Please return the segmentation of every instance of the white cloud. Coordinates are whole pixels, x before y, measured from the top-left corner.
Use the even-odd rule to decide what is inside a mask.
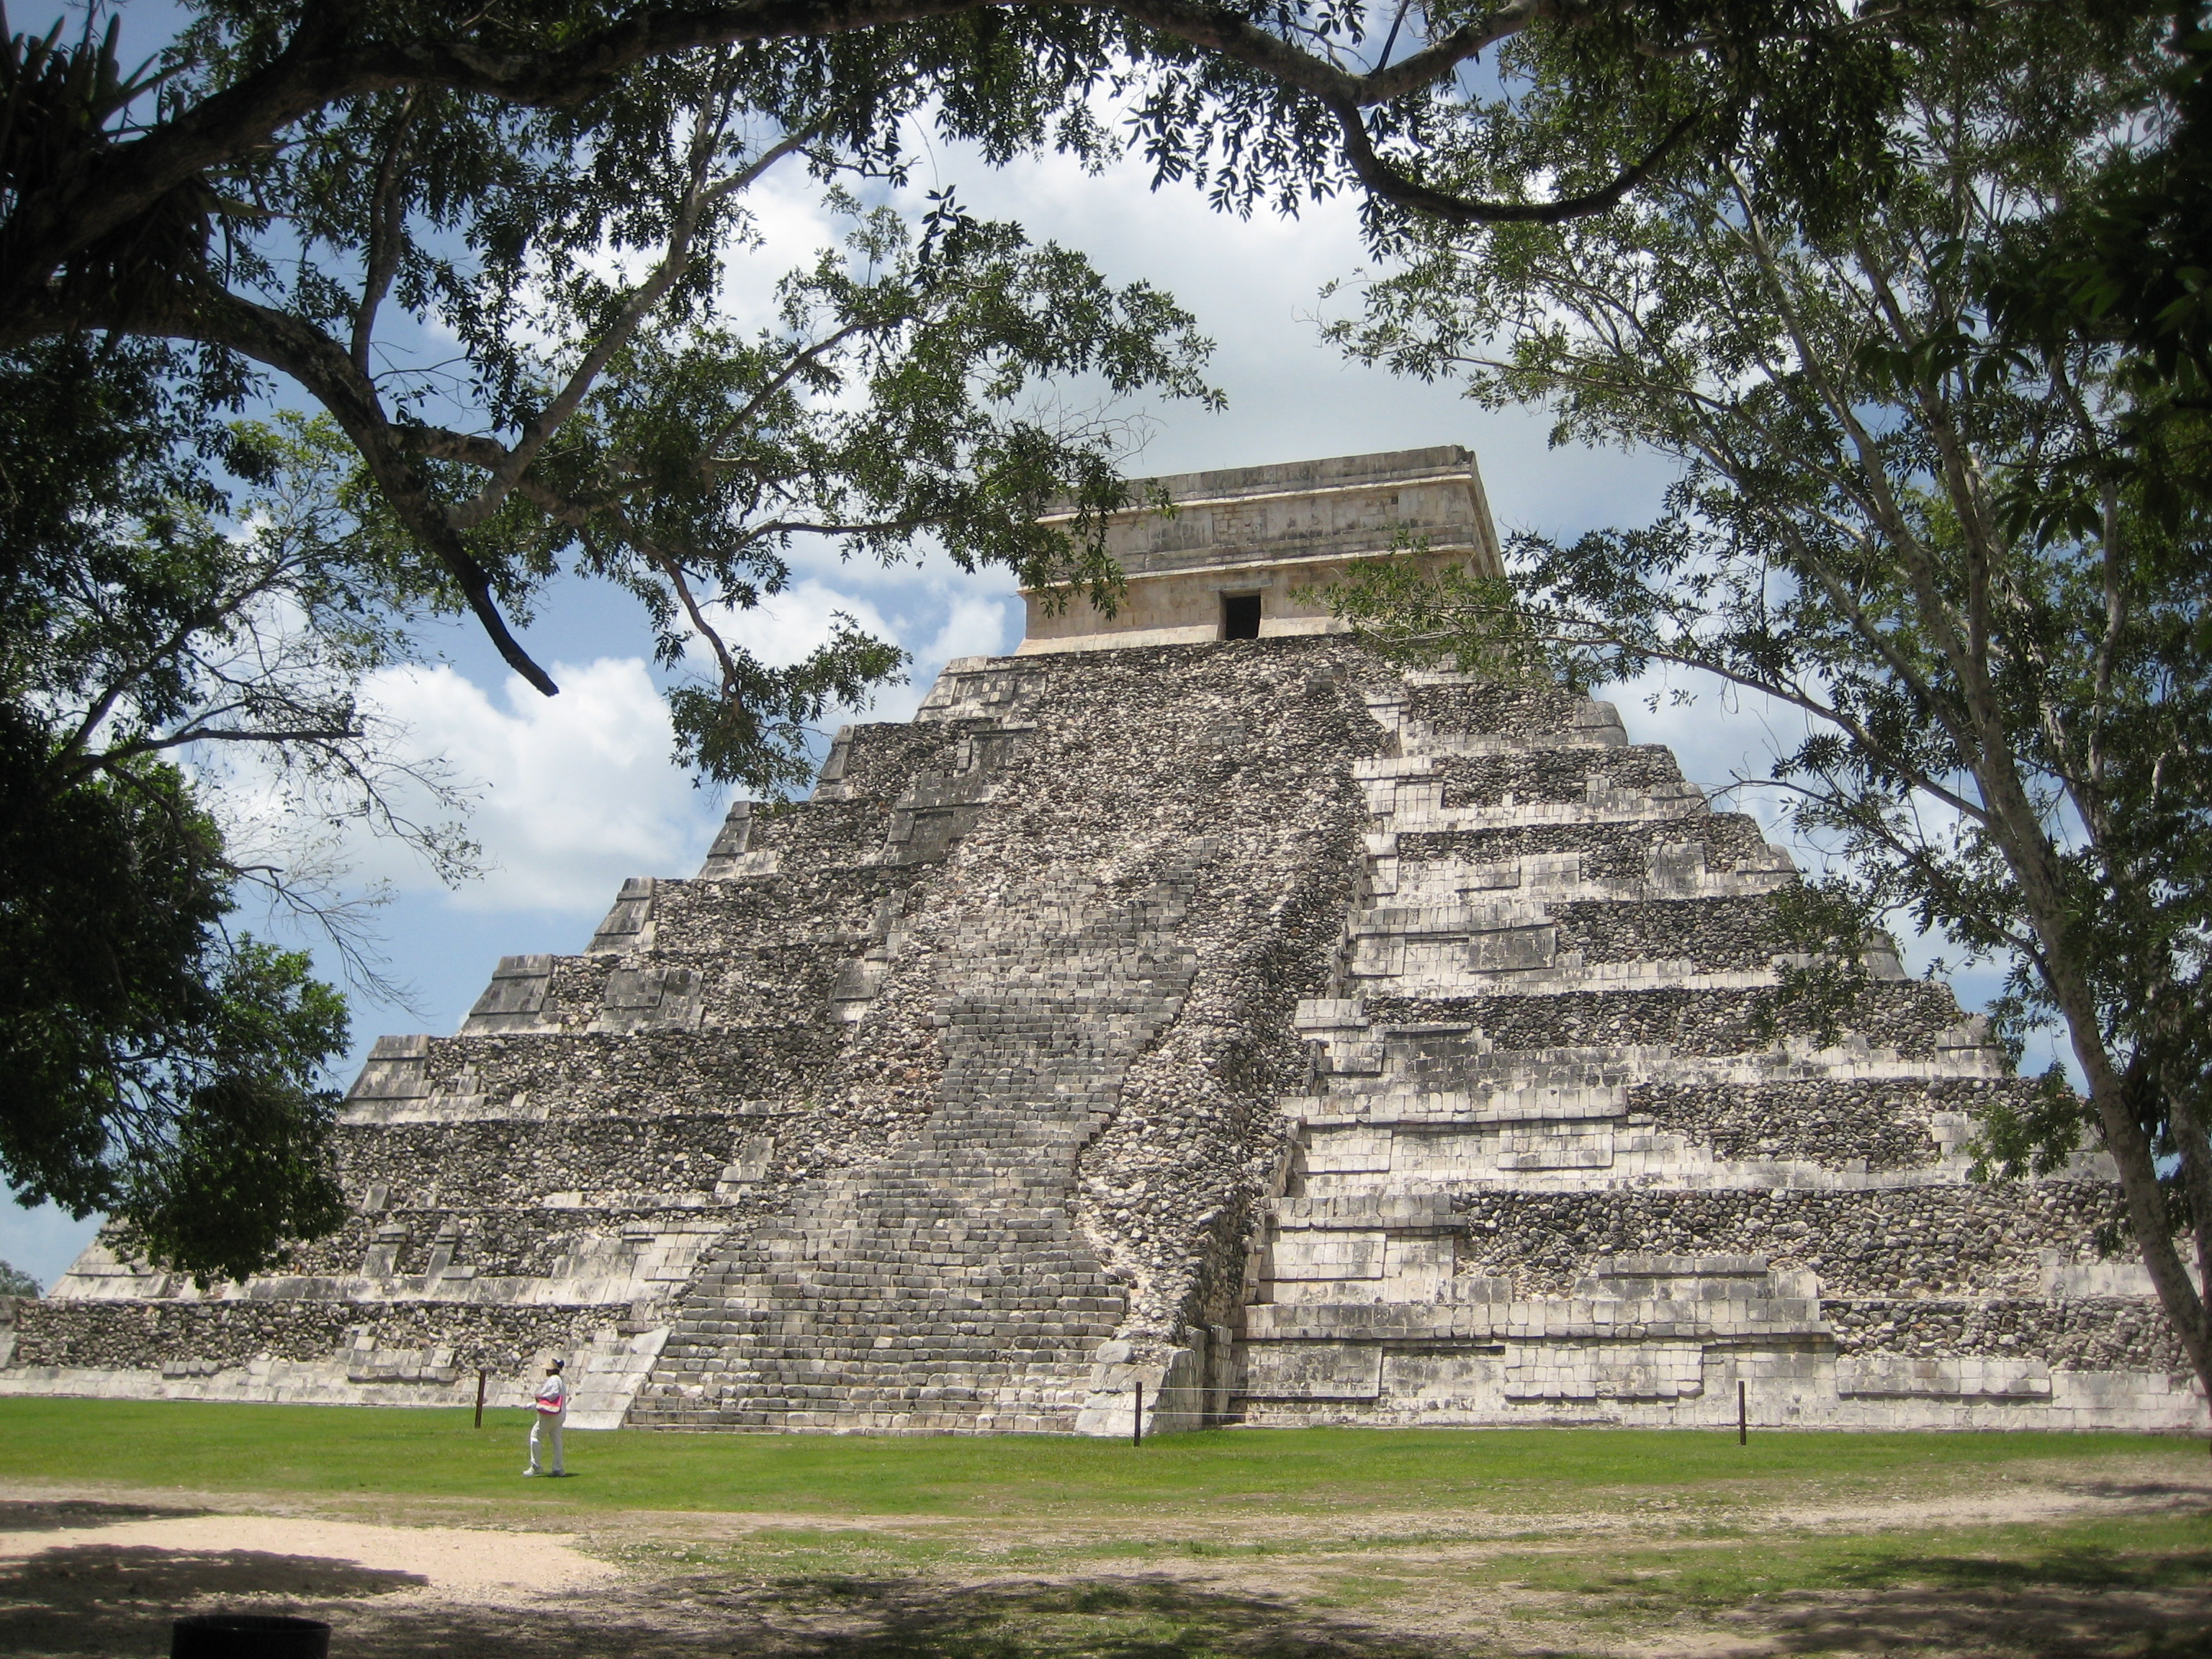
[[[956,593],[951,596],[948,613],[934,640],[917,653],[922,659],[939,665],[954,658],[974,655],[994,655],[1010,648],[1014,641],[1008,639],[1010,616],[1016,607],[1006,601]]]
[[[770,666],[787,666],[802,659],[829,639],[839,612],[852,618],[862,629],[882,638],[894,638],[899,630],[884,618],[872,599],[844,592],[810,576],[777,594],[763,597],[755,607],[732,610],[722,608],[711,622],[729,644],[744,648]],[[695,658],[703,671],[708,659],[695,647]]]
[[[466,908],[556,909],[605,903],[626,875],[690,873],[712,835],[717,805],[671,763],[672,740],[667,710],[641,659],[629,658],[555,666],[560,696],[544,699],[516,677],[505,682],[503,708],[483,689],[449,666],[386,672],[374,678],[367,698],[406,728],[405,751],[445,761],[457,781],[482,787],[470,827],[493,867],[483,879],[461,887],[452,902]],[[368,874],[386,876],[402,889],[423,887],[427,879],[420,866],[397,849],[379,844],[362,849]]]
[[[918,206],[921,190],[953,181],[969,211],[1021,222],[1038,240],[1052,239],[1085,252],[1115,282],[1147,281],[1174,294],[1218,345],[1209,377],[1228,394],[1229,409],[1218,416],[1187,404],[1155,404],[1144,410],[1158,424],[1151,441],[1131,465],[1139,472],[1165,473],[1460,442],[1475,451],[1499,523],[1577,529],[1646,518],[1669,469],[1644,459],[1592,450],[1550,451],[1547,419],[1536,412],[1482,410],[1449,385],[1428,385],[1350,362],[1318,337],[1319,290],[1332,280],[1353,278],[1369,264],[1351,196],[1308,204],[1296,220],[1264,210],[1244,221],[1211,210],[1200,191],[1182,184],[1153,190],[1142,162],[1130,159],[1093,178],[1064,156],[1024,161],[995,172],[958,147],[939,147],[934,175],[918,174],[907,206]],[[1331,314],[1347,314],[1357,303],[1348,295],[1330,303]]]
[[[825,559],[818,567],[841,584],[809,575],[752,608],[719,612],[714,623],[731,644],[742,647],[771,666],[797,663],[830,636],[840,612],[877,637],[891,641],[911,653],[913,660],[906,684],[887,687],[866,709],[837,711],[830,723],[848,720],[894,720],[908,719],[945,661],[956,656],[997,654],[1012,649],[1020,641],[1019,605],[1012,576],[1000,571],[974,577],[960,572],[940,555],[930,552],[909,565],[849,566]],[[689,658],[695,672],[711,675],[711,659],[696,641]]]

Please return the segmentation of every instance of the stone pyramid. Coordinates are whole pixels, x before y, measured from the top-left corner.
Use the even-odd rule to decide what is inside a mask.
[[[1161,480],[1180,510],[1116,523],[1130,602],[1112,618],[1036,595],[1022,653],[949,665],[912,720],[841,732],[808,802],[736,807],[696,879],[630,881],[582,954],[505,958],[457,1036],[382,1038],[346,1100],[338,1141],[349,1220],[273,1274],[205,1292],[91,1247],[50,1297],[16,1304],[0,1340],[0,1392],[441,1405],[521,1401],[544,1356],[568,1356],[582,1426],[1127,1433],[1138,1407],[1156,1431],[1216,1424],[1733,1424],[1738,1395],[1765,1425],[2197,1428],[2204,1409],[2140,1269],[2093,1246],[2117,1194],[2098,1158],[2038,1182],[1974,1184],[1965,1147],[1976,1102],[2021,1086],[1945,988],[1881,963],[1834,1043],[1777,999],[1773,896],[1796,876],[1749,817],[1713,811],[1662,748],[1634,745],[1607,704],[1389,667],[1338,632],[1301,588],[1405,537],[1494,570],[1497,548],[1471,457],[1441,449]]]

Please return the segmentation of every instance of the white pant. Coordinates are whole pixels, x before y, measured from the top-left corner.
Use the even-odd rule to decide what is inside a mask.
[[[544,1472],[541,1461],[541,1443],[550,1450],[550,1474],[556,1476],[564,1474],[562,1448],[562,1416],[537,1414],[529,1438],[530,1462],[528,1473],[535,1474]]]

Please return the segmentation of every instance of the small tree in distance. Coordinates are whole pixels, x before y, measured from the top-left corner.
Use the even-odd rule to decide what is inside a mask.
[[[2189,502],[2152,498],[2125,446],[2128,424],[2166,389],[2130,378],[2118,352],[2073,337],[2029,348],[1993,343],[1976,305],[1992,248],[2094,176],[2131,132],[2156,128],[2164,64],[2155,27],[2100,27],[2033,7],[1975,25],[1927,30],[1905,59],[1898,144],[1911,161],[1880,203],[1859,212],[1793,213],[1784,160],[1765,153],[1679,170],[1611,215],[1569,226],[1415,234],[1409,269],[1368,289],[1365,316],[1335,331],[1353,353],[1428,377],[1458,377],[1481,402],[1548,408],[1557,441],[1650,447],[1682,463],[1657,522],[1571,540],[1516,535],[1511,582],[1421,575],[1386,562],[1333,591],[1339,610],[1389,647],[1486,671],[1610,683],[1673,664],[1802,710],[1811,735],[1774,763],[1797,827],[1840,852],[1842,875],[1789,906],[1814,946],[1846,963],[1877,915],[1895,911],[2006,968],[1996,1029],[2014,1045],[2039,1024],[2061,1030],[2087,1087],[2081,1097],[2054,1067],[2033,1109],[1992,1112],[1980,1126],[1983,1166],[2014,1175],[2058,1168],[2091,1134],[2118,1165],[2128,1233],[2197,1375],[2212,1394],[2212,1331],[2200,1286],[2212,1282],[2212,1018],[2204,971],[2212,915],[2212,526]],[[1522,130],[1473,134],[1459,156],[1471,189],[1520,174],[1558,137],[1541,95],[1561,70],[1537,52],[1516,64],[1534,86]],[[2160,409],[2168,432],[2203,415]]]

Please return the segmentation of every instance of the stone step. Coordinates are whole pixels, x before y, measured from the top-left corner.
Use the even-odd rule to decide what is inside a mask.
[[[1115,1102],[1121,1073],[1178,1009],[1195,959],[1171,937],[1187,913],[1189,883],[1172,880],[1118,896],[1040,888],[1023,904],[1005,902],[940,940],[935,959],[944,1068],[929,1120],[862,1176],[803,1187],[783,1214],[759,1226],[702,1271],[633,1416],[642,1423],[748,1422],[790,1407],[779,1379],[802,1367],[813,1391],[808,1419],[863,1426],[947,1370],[1026,1353],[1027,1388],[1079,1402],[1087,1387],[1093,1347],[1115,1334],[1126,1303],[1069,1212],[1079,1152]]]
[[[1696,878],[1698,864],[1684,848],[1702,848],[1703,880],[1733,875],[1779,879],[1796,872],[1784,850],[1769,846],[1757,821],[1744,814],[1707,811],[1678,823],[1652,818],[1578,823],[1513,823],[1463,829],[1382,827],[1371,830],[1367,844],[1370,862],[1395,860],[1397,879],[1417,890],[1430,881],[1449,882],[1466,871],[1471,878],[1502,884],[1514,870],[1525,880],[1641,883]]]
[[[1775,1011],[1771,991],[1757,986],[1623,985],[1531,996],[1490,991],[1466,996],[1365,996],[1366,1018],[1376,1025],[1479,1030],[1492,1051],[1591,1046],[1646,1047],[1665,1043],[1684,1056],[1754,1055],[1773,1048],[1776,1039],[1759,1031],[1762,1018],[1772,1011],[1783,1041],[1794,1042],[1814,1024],[1811,1015],[1785,1006]],[[1954,1047],[1960,1023],[1958,1007],[1948,988],[1918,980],[1874,982],[1866,988],[1844,1023],[1846,1042],[1874,1060],[1887,1048],[1903,1059],[1930,1054]]]
[[[1595,1340],[1634,1342],[1735,1338],[1826,1337],[1833,1334],[1814,1297],[1746,1297],[1738,1298],[1672,1301],[1642,1297],[1541,1299],[1474,1304],[1402,1301],[1301,1302],[1263,1303],[1247,1308],[1246,1340],[1253,1345],[1316,1341],[1418,1341],[1480,1344],[1508,1341]]]
[[[1553,688],[1507,687],[1472,676],[1412,673],[1398,685],[1366,696],[1369,710],[1407,746],[1431,734],[1448,738],[1485,738],[1540,746],[1575,742],[1626,743],[1626,735],[1613,704],[1582,698]]]

